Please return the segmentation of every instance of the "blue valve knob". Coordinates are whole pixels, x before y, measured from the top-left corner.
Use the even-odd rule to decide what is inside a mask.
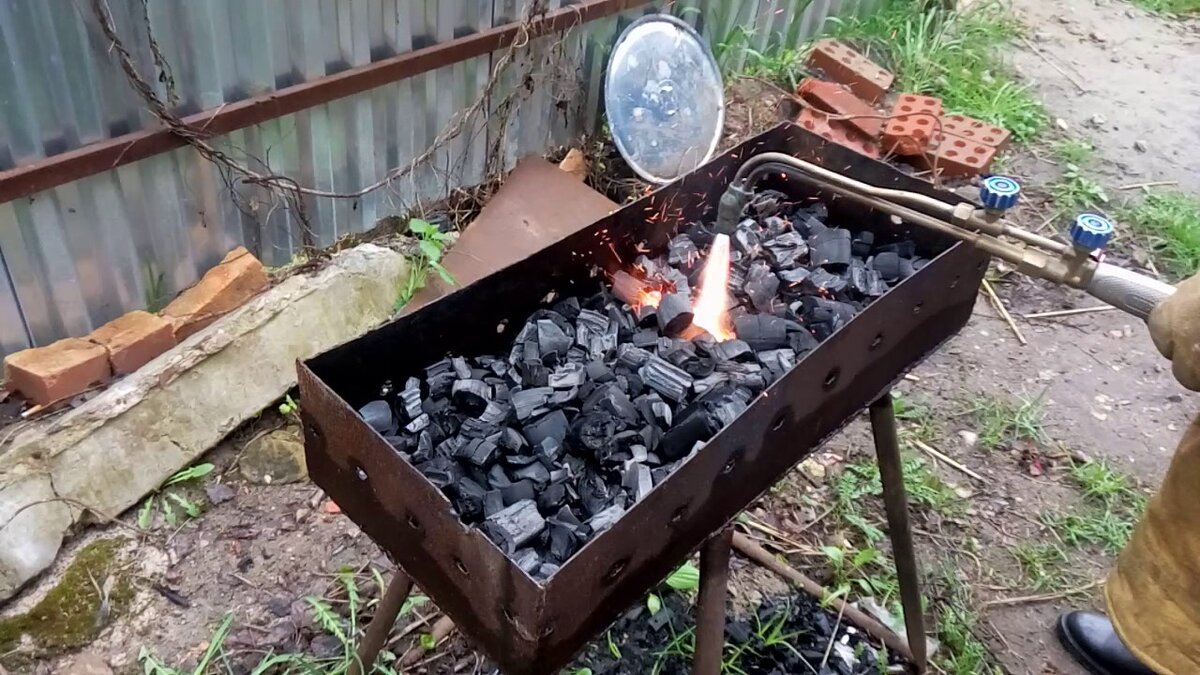
[[[1016,205],[1020,194],[1020,186],[1014,179],[1004,176],[990,176],[982,180],[980,187],[980,199],[985,209],[992,211],[1006,210]]]
[[[1085,213],[1076,217],[1069,230],[1069,234],[1072,242],[1075,247],[1092,251],[1104,248],[1114,234],[1114,226],[1108,219],[1097,214]]]

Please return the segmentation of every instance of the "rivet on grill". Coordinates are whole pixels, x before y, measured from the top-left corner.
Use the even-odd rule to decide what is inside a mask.
[[[882,345],[884,338],[883,332],[879,332],[872,341],[869,346],[869,350],[873,351],[877,349]]]
[[[454,558],[454,564],[456,568],[459,572],[465,576],[470,576],[468,571],[466,567],[462,561],[458,558]]]
[[[669,524],[674,525],[678,524],[684,518],[687,513],[690,503],[687,503],[677,508],[672,514],[669,521]]]
[[[630,560],[626,558],[618,561],[612,565],[603,578],[605,582],[610,583],[616,580],[626,568]]]
[[[923,302],[919,302],[914,305],[913,310],[914,315],[920,314],[923,306]]]
[[[368,474],[362,466],[355,465],[355,474],[357,478],[361,481],[366,481],[368,478]]]
[[[832,389],[836,384],[840,377],[840,368],[835,367],[835,368],[831,370],[825,378],[823,383],[825,390]]]

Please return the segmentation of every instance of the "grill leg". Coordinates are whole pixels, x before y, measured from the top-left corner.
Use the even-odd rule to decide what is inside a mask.
[[[917,673],[925,673],[927,665],[925,627],[918,570],[907,506],[907,502],[896,423],[891,397],[889,392],[870,406],[870,416],[881,479],[890,540],[893,549],[908,642],[916,663]]]
[[[398,567],[396,572],[386,589],[375,614],[365,631],[364,636],[358,648],[356,661],[349,668],[348,675],[361,675],[372,671],[375,660],[386,641],[400,611],[412,588],[412,579]]]
[[[733,528],[728,526],[705,542],[701,549],[700,570],[700,587],[695,640],[693,675],[720,675],[723,657],[724,635],[727,587]]]

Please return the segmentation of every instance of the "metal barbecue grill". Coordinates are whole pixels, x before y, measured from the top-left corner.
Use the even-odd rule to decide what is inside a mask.
[[[403,570],[379,612],[390,628],[387,605],[399,606],[411,577],[505,673],[552,673],[705,542],[698,632],[697,671],[712,672],[713,663],[698,663],[715,649],[719,666],[729,522],[865,408],[871,408],[912,649],[923,666],[924,638],[889,393],[892,385],[967,323],[989,258],[983,252],[927,230],[897,225],[892,217],[782,175],[767,177],[766,185],[797,199],[820,197],[835,216],[873,230],[878,238],[902,235],[916,241],[920,255],[933,260],[871,304],[802,359],[739,416],[608,528],[596,535],[544,583],[535,582],[481,532],[465,525],[441,491],[404,459],[355,411],[375,397],[383,372],[394,378],[417,373],[449,352],[470,355],[505,349],[526,318],[553,298],[597,287],[596,269],[619,271],[642,250],[662,251],[676,226],[713,217],[720,197],[744,159],[767,150],[796,156],[869,184],[919,193],[952,204],[961,198],[786,123],[745,142],[672,183],[616,211],[569,238],[347,344],[298,365],[307,461],[311,477]]]

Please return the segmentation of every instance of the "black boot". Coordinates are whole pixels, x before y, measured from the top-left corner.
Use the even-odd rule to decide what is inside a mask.
[[[1089,611],[1075,611],[1061,615],[1056,629],[1060,641],[1073,657],[1095,675],[1154,675],[1154,671],[1143,665],[1120,640],[1110,620],[1102,614]]]

